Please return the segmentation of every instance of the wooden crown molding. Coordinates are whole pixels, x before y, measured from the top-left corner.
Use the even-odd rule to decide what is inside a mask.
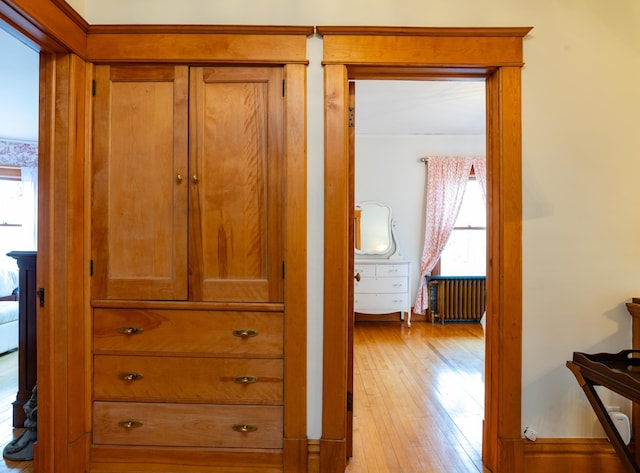
[[[86,33],[88,25],[84,19],[63,0],[0,0],[0,19],[5,21],[9,27],[4,29],[21,41],[37,51],[59,53],[72,52],[82,57],[86,48]]]
[[[179,25],[137,24],[125,25],[117,24],[115,25],[90,25],[88,28],[88,33],[93,34],[233,34],[256,35],[294,35],[311,36],[314,32],[314,26],[257,25]]]
[[[306,38],[313,33],[313,26],[254,26],[220,25],[97,25],[89,27],[87,38],[87,52],[86,59],[96,63],[117,61],[122,62],[146,62],[195,63],[202,62],[224,64],[290,64],[294,63],[307,64],[306,49]]]
[[[450,37],[454,36],[467,37],[471,36],[482,37],[515,37],[522,38],[528,34],[532,27],[483,27],[478,28],[472,27],[393,27],[371,26],[317,26],[316,31],[320,36],[331,35],[368,36],[432,36],[441,37],[445,36]]]
[[[527,27],[484,28],[393,27],[349,26],[317,26],[316,31],[323,39],[324,50],[323,65],[336,64],[346,65],[351,68],[362,65],[370,66],[370,57],[376,57],[376,67],[425,67],[434,68],[442,75],[456,77],[456,69],[465,69],[465,77],[470,70],[480,75],[486,74],[498,67],[521,67],[523,63],[522,38],[533,28]]]

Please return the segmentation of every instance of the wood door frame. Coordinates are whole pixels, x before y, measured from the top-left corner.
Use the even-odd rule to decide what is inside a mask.
[[[348,290],[353,275],[348,273],[350,212],[349,206],[353,185],[350,171],[348,129],[348,81],[352,79],[412,79],[483,78],[487,84],[487,100],[488,290],[485,378],[485,418],[483,432],[483,462],[494,473],[519,473],[523,471],[523,447],[521,436],[522,257],[521,240],[522,213],[521,194],[521,94],[522,41],[531,28],[404,28],[382,27],[317,27],[324,44],[325,160],[323,397],[322,436],[320,444],[320,473],[343,472],[346,466],[346,401],[349,303]]]

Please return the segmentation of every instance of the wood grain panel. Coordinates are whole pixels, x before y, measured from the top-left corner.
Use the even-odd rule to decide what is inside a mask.
[[[95,309],[94,314],[94,353],[104,353],[173,354],[184,354],[208,356],[226,355],[260,357],[281,357],[283,352],[283,319],[281,313],[256,312],[225,312],[201,311],[112,309]],[[126,335],[119,332],[121,327],[133,327],[142,329],[142,334]],[[255,336],[234,336],[235,330],[255,330]]]
[[[94,297],[169,300],[187,299],[187,200],[188,144],[187,140],[188,88],[188,69],[182,66],[172,67],[101,66],[96,68],[93,171],[93,223]]]
[[[190,299],[224,301],[282,301],[283,259],[282,226],[283,101],[281,68],[193,68],[191,76],[190,247]]]
[[[345,66],[329,65],[324,67],[325,101],[325,235],[324,296],[324,333],[330,333],[332,337],[326,338],[323,359],[323,411],[320,467],[322,472],[343,471],[346,464],[346,411],[348,340],[347,324],[352,311],[348,304],[348,288],[353,274],[349,272],[349,253],[353,251],[349,244],[349,209],[350,173],[348,157],[348,145],[347,110],[348,106],[347,71]]]
[[[285,128],[284,152],[285,162],[283,172],[284,179],[283,238],[285,270],[284,305],[285,334],[284,349],[286,364],[286,374],[284,382],[284,393],[286,401],[284,424],[285,473],[304,473],[307,461],[307,355],[307,324],[306,320],[307,302],[307,184],[307,170],[306,151],[307,147],[306,132],[307,101],[306,96],[307,85],[306,66],[299,64],[291,64],[284,67],[284,118]]]
[[[113,25],[109,26],[92,26],[87,36],[87,58],[95,63],[112,62],[147,62],[196,63],[200,62],[229,64],[234,63],[267,64],[306,63],[306,37],[312,34],[313,30],[309,27],[261,27],[228,27],[206,26]],[[248,34],[243,34],[243,29],[250,29]],[[292,34],[286,34],[289,28]]]
[[[283,408],[275,406],[232,406],[201,404],[94,402],[93,444],[176,446],[187,447],[232,447],[282,449],[282,422]],[[237,425],[256,426],[256,431],[243,432],[233,429]],[[124,427],[118,423],[131,421],[139,423],[132,427]]]
[[[282,404],[283,361],[259,359],[186,358],[135,356],[117,356],[99,355],[94,358],[94,400],[123,400],[148,402],[155,401],[200,402],[236,404]],[[255,377],[255,381],[243,383],[235,378],[241,378],[246,376]],[[122,379],[127,373],[138,377],[132,380]]]
[[[625,469],[616,454],[610,442],[606,439],[601,438],[563,439],[539,439],[535,442],[528,442],[524,444],[524,454],[525,472],[530,473],[564,473],[568,472],[597,473],[603,472],[612,473],[624,473]]]
[[[149,446],[142,447],[126,446],[92,445],[91,450],[91,473],[138,473],[144,471],[162,473],[282,473],[283,450],[275,449],[267,450],[245,449],[239,456],[237,448],[232,448],[157,447]]]

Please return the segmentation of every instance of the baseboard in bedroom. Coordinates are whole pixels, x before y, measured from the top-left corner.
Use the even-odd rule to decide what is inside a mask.
[[[569,472],[592,473],[625,473],[625,470],[613,447],[606,438],[574,438],[542,439],[538,438],[535,442],[525,441],[524,448],[524,473],[564,473]]]

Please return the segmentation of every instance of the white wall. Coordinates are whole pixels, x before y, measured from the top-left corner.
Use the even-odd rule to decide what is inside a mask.
[[[411,289],[410,296],[413,306],[418,287],[420,272],[420,263],[424,242],[425,209],[424,194],[426,174],[424,164],[418,161],[422,157],[428,155],[455,156],[484,156],[486,147],[485,142],[485,135],[435,135],[378,134],[374,135],[356,135],[355,201],[373,200],[383,202],[392,208],[392,216],[396,222],[396,228],[401,256],[411,262]]]
[[[86,17],[89,23],[131,23],[447,26],[534,26],[534,30],[524,39],[523,98],[523,345],[522,424],[533,426],[541,437],[573,437],[601,435],[594,416],[575,380],[564,364],[574,351],[616,351],[629,346],[631,323],[623,302],[640,293],[640,226],[637,178],[640,173],[639,145],[640,97],[637,80],[640,75],[640,3],[635,0],[541,0],[534,2],[507,0],[308,0],[304,2],[297,0],[191,0],[187,3],[180,0],[86,0]],[[321,37],[309,38],[309,155],[309,312],[309,437],[321,437],[321,383],[323,160]]]
[[[39,76],[39,54],[0,28],[0,92],[0,139],[9,139],[23,141],[37,141],[38,135],[38,98]]]

